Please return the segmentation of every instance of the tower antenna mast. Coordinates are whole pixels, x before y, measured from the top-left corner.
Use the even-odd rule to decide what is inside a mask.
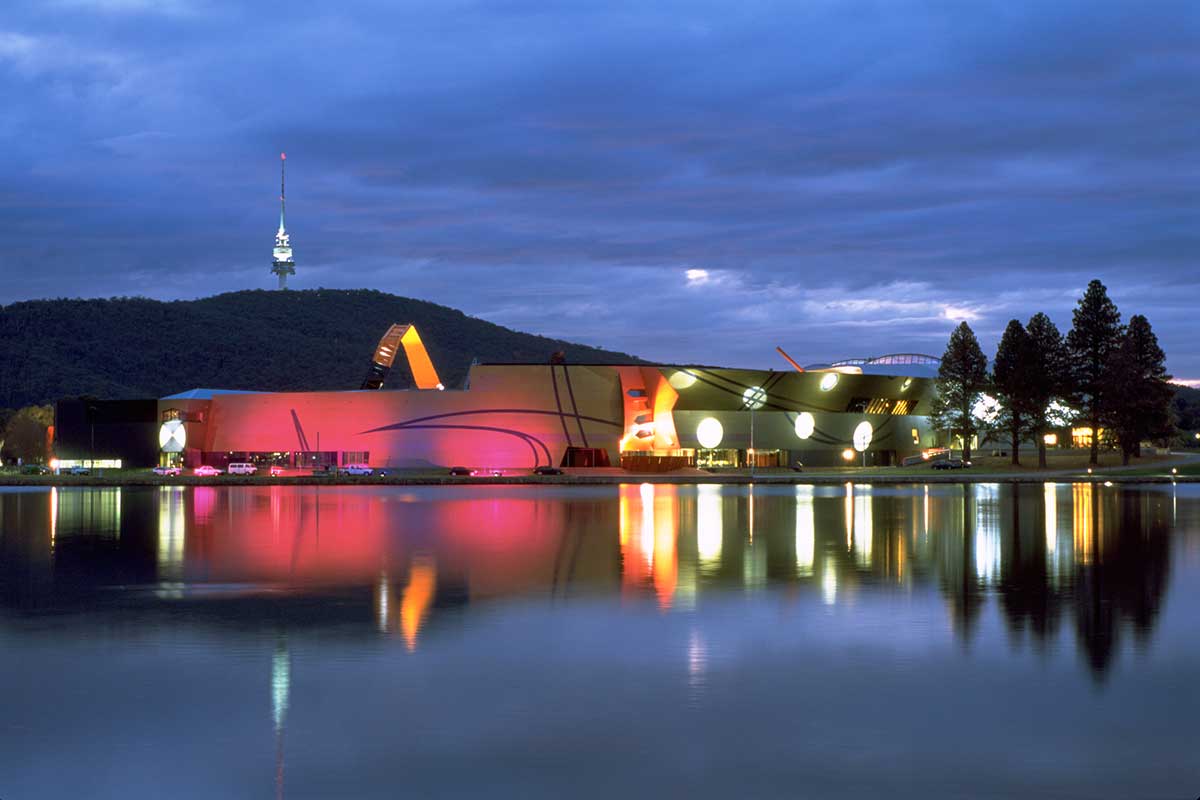
[[[286,204],[285,183],[286,153],[281,152],[280,157],[281,168],[280,215],[279,227],[276,235],[273,256],[272,273],[278,275],[278,287],[281,291],[287,288],[287,276],[295,274],[295,268],[290,241],[285,225],[285,212]]]

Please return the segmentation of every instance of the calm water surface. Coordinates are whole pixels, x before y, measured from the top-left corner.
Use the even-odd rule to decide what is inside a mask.
[[[1200,486],[1130,488],[1064,484],[1043,486],[825,487],[283,487],[0,490],[0,798],[95,797],[851,797],[1195,798],[1200,790]]]

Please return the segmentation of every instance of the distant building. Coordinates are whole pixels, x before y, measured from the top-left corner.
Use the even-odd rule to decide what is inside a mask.
[[[283,290],[287,289],[287,276],[295,274],[295,265],[289,235],[286,230],[285,223],[285,176],[286,154],[281,152],[281,193],[280,198],[281,206],[279,226],[275,239],[275,243],[273,251],[273,264],[271,268],[272,273],[278,276],[278,289]]]
[[[159,463],[162,444],[158,439],[160,428],[157,400],[152,399],[128,400],[104,400],[77,398],[60,400],[56,403],[53,444],[55,463],[59,466],[77,466],[119,468],[152,467]]]

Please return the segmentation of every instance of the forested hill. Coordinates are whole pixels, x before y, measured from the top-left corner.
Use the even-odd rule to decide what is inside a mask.
[[[514,331],[436,304],[370,290],[318,290],[298,291],[242,291],[191,301],[164,302],[137,298],[29,301],[0,306],[0,407],[14,408],[82,394],[111,399],[162,396],[195,387],[272,390],[358,389],[379,339],[393,322],[415,324],[446,387],[460,388],[472,360],[547,363],[554,352],[563,351],[568,362],[620,363],[638,362],[633,356]],[[412,380],[399,358],[388,387],[406,388]]]

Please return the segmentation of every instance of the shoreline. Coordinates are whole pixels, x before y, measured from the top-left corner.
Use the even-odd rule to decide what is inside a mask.
[[[0,475],[0,487],[258,486],[347,486],[370,487],[397,486],[597,486],[646,483],[688,485],[716,484],[723,485],[843,485],[847,483],[884,485],[1009,483],[1014,484],[1071,483],[1153,484],[1200,483],[1200,474],[1128,474],[1115,467],[1093,473],[1052,470],[1040,473],[968,472],[950,475],[940,474],[864,472],[858,473],[697,473],[693,472],[568,474],[555,476],[523,475],[500,476],[392,475],[381,477],[327,476],[217,476],[213,477],[133,475],[60,476]]]

